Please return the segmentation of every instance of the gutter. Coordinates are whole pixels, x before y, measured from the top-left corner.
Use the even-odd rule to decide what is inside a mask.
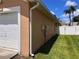
[[[30,9],[30,56],[34,57],[34,55],[32,51],[33,51],[32,48],[32,11],[39,6],[39,2],[37,2],[37,4],[31,8]]]

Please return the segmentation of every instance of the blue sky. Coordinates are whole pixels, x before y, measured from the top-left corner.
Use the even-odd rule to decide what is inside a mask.
[[[55,13],[56,16],[62,20],[68,22],[69,21],[68,16],[69,15],[64,16],[64,10],[68,8],[68,6],[73,5],[73,6],[77,5],[78,7],[77,7],[77,11],[75,11],[75,15],[79,15],[79,6],[78,6],[79,4],[79,0],[42,0],[48,8],[48,9],[54,13]]]

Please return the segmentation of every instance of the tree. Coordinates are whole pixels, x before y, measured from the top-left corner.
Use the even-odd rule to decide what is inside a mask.
[[[70,9],[73,14],[75,10],[76,12],[76,6],[70,6],[69,9]]]
[[[79,24],[79,14],[78,16],[76,16],[73,18],[73,22],[78,22]]]
[[[76,10],[76,6],[70,6],[70,9],[73,16],[74,18],[74,13]],[[73,21],[71,21],[72,23],[73,26]]]
[[[70,9],[68,9],[64,10],[64,12],[65,14],[69,14],[70,24],[68,25],[71,25],[71,13]]]
[[[75,7],[77,6],[69,6],[69,8],[65,10],[64,11],[65,14],[69,14],[70,24],[71,26],[72,22],[72,18],[71,20],[72,14],[74,15],[75,10],[76,12],[76,8]]]

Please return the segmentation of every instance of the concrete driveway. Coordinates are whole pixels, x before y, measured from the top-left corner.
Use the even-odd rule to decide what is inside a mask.
[[[5,48],[0,48],[0,59],[9,59],[16,55],[18,52],[16,50]]]

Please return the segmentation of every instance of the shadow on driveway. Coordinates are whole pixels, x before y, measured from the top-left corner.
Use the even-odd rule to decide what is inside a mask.
[[[49,41],[44,44],[35,54],[39,53],[48,54],[50,51],[52,47],[56,41],[59,35],[56,34],[56,35],[52,37]]]

